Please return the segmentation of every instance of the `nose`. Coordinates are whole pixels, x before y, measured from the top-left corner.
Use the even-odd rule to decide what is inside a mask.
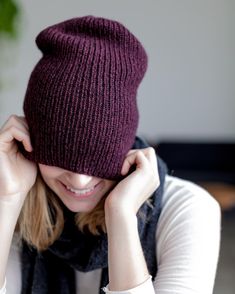
[[[92,187],[91,183],[94,177],[84,174],[77,173],[71,172],[69,172],[69,174],[67,176],[68,183],[75,188],[80,189],[82,189]]]

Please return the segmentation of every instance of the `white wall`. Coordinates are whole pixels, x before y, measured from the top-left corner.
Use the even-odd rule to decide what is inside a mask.
[[[50,0],[31,1],[27,0],[18,0],[22,7],[22,19],[18,26],[21,32],[20,39],[12,44],[0,44],[1,55],[0,60],[0,79],[4,82],[3,87],[0,91],[0,124],[6,119],[10,113],[22,114],[22,103],[29,75],[40,55],[34,43],[34,39],[39,31],[47,26],[71,17],[89,14],[111,18],[121,21],[142,41],[149,55],[149,67],[144,80],[139,90],[138,101],[141,118],[138,133],[150,139],[159,140],[169,139],[180,140],[223,140],[230,141],[235,140],[235,0],[170,0],[147,0],[143,1],[133,0],[120,0],[116,1],[104,0],[95,1],[87,0]]]

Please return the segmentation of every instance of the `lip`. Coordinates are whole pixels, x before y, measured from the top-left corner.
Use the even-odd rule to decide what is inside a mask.
[[[81,195],[79,195],[73,192],[68,190],[66,187],[66,185],[59,181],[60,186],[65,194],[75,199],[80,200],[84,200],[90,198],[91,198],[101,189],[102,185],[102,181],[101,181],[97,184],[95,186],[94,190],[91,191]]]

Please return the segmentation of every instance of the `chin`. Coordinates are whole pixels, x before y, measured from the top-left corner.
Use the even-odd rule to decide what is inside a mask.
[[[90,212],[95,208],[97,204],[91,203],[81,203],[77,204],[79,203],[74,204],[68,203],[64,203],[65,206],[71,211],[75,213],[83,212],[86,213]]]

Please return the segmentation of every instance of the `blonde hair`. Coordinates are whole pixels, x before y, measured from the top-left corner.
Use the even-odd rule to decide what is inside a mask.
[[[29,192],[23,206],[18,220],[17,227],[20,237],[40,251],[45,250],[58,238],[62,232],[64,225],[64,219],[63,210],[57,195],[48,187],[41,177],[40,173],[38,173],[35,183]],[[104,209],[105,195],[95,208],[91,212],[83,213],[77,213],[75,216],[75,222],[78,228],[82,231],[87,231],[95,235],[99,234],[102,232],[106,232]]]

